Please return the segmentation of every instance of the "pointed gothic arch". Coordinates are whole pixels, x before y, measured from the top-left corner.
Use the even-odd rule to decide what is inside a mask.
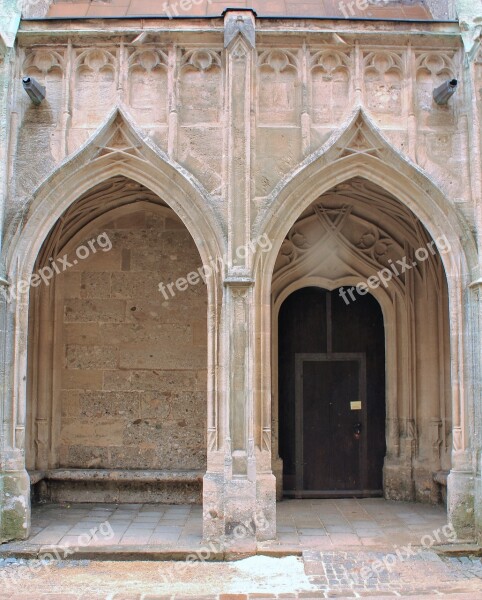
[[[208,262],[210,256],[222,255],[224,245],[221,224],[211,206],[209,194],[198,180],[182,166],[172,160],[137,129],[125,108],[116,107],[95,134],[71,157],[59,166],[39,187],[26,207],[24,220],[7,236],[4,257],[7,275],[11,278],[19,270],[29,273],[43,241],[58,217],[80,196],[94,186],[116,175],[122,175],[143,185],[163,199],[183,221],[196,243],[203,261]]]
[[[93,188],[112,178],[124,177],[144,186],[169,206],[184,224],[192,237],[204,264],[223,256],[223,239],[222,228],[212,208],[210,196],[196,178],[153,145],[136,128],[124,109],[118,107],[85,145],[43,182],[32,196],[21,223],[12,225],[10,235],[6,237],[3,258],[10,287],[15,292],[8,314],[12,327],[14,357],[8,358],[14,366],[7,395],[9,399],[13,420],[12,439],[8,441],[19,455],[24,457],[27,395],[26,378],[27,364],[29,287],[21,284],[29,281],[38,255],[43,243],[57,221],[76,200]],[[219,317],[219,275],[215,273],[207,279],[208,289],[208,370],[212,377],[216,348],[214,336],[215,323]],[[208,383],[208,423],[214,428],[214,409],[211,405],[213,384]]]
[[[262,364],[258,371],[259,389],[271,390],[271,374],[268,366],[271,362],[271,326],[270,305],[272,273],[282,243],[290,229],[305,210],[323,194],[337,185],[357,177],[365,179],[377,185],[411,211],[423,225],[434,240],[444,237],[450,244],[451,252],[445,254],[442,259],[448,285],[450,332],[450,368],[454,384],[452,398],[453,430],[452,471],[449,477],[449,498],[457,485],[464,490],[458,496],[470,497],[471,482],[463,473],[470,470],[470,453],[474,432],[469,416],[474,407],[474,398],[464,386],[460,376],[472,363],[470,316],[465,307],[471,292],[469,287],[477,268],[477,254],[475,241],[465,220],[443,193],[424,172],[390,144],[364,110],[358,107],[344,126],[337,130],[324,146],[310,156],[279,183],[270,196],[261,200],[258,213],[253,226],[253,239],[264,232],[274,245],[269,253],[258,252],[255,262],[257,302],[264,307],[260,319],[262,332],[257,350]],[[271,403],[271,391],[260,397],[263,417],[262,428],[267,431],[271,424],[271,410],[266,404]],[[462,341],[459,332],[465,332]]]

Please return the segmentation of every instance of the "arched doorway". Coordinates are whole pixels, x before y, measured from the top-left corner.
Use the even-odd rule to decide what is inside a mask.
[[[450,255],[451,247],[444,235],[433,240],[418,218],[393,196],[374,183],[360,177],[355,177],[322,194],[300,214],[282,243],[274,268],[272,283],[272,379],[274,401],[272,413],[274,469],[277,479],[278,499],[286,492],[290,495],[375,495],[381,493],[390,499],[438,502],[444,496],[444,484],[451,467],[452,420],[447,279],[440,255]],[[384,424],[385,453],[381,470],[383,443],[380,423],[375,438],[380,441],[375,454],[373,475],[363,474],[368,458],[357,463],[353,434],[360,435],[358,450],[365,454],[363,430],[370,425],[354,419],[350,404],[344,404],[347,414],[332,422],[326,413],[323,419],[304,397],[303,385],[305,370],[312,381],[306,392],[316,407],[320,396],[331,397],[325,383],[334,377],[348,386],[343,396],[359,395],[361,354],[373,352],[363,332],[352,334],[350,327],[370,317],[370,302],[378,314],[377,347],[384,348],[385,361],[384,407],[376,409]],[[318,309],[304,307],[306,299],[298,303],[288,339],[298,338],[291,352],[300,356],[283,358],[283,321],[290,305],[305,288],[319,288]],[[322,460],[319,439],[321,435],[331,441],[330,474],[319,468],[306,479],[299,466],[306,466],[305,452],[311,461]],[[312,317],[304,324],[300,322],[310,312],[326,314],[327,297],[333,306],[346,314],[323,326]],[[305,401],[312,428],[311,441],[298,442],[304,434],[300,409]],[[291,391],[292,412],[298,406],[298,420],[295,411],[286,419],[283,394],[289,387]],[[334,365],[332,353],[347,354],[352,364]],[[346,429],[345,440],[330,437],[338,425]],[[337,479],[335,459],[342,463],[344,474]],[[351,367],[354,383],[350,389],[347,372]],[[363,398],[353,398],[355,413],[359,401],[364,402]],[[284,380],[291,369],[293,379],[291,383]],[[309,341],[314,335],[318,340],[318,348]],[[337,444],[349,453],[336,452]],[[298,378],[298,404],[295,399]]]
[[[283,461],[283,491],[285,496],[301,498],[314,497],[379,496],[383,494],[383,463],[386,451],[385,434],[385,357],[383,316],[377,301],[370,295],[361,296],[353,303],[343,288],[330,291],[314,287],[304,287],[290,294],[284,301],[279,312],[278,331],[279,372],[279,406],[280,456]]]
[[[30,292],[26,461],[34,488],[34,495],[43,501],[202,503],[202,482],[207,460],[207,290],[200,275],[191,286],[176,287],[175,282],[189,273],[198,273],[203,263],[192,237],[178,216],[159,196],[141,184],[122,176],[115,176],[98,185],[79,197],[61,216],[42,245],[33,271],[44,279]]]

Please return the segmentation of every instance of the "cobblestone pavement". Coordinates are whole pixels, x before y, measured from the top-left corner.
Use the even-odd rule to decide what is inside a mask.
[[[7,559],[0,562],[0,600],[19,600],[177,600],[194,599],[198,600],[305,599],[336,598],[421,598],[425,600],[443,597],[471,600],[482,599],[482,563],[480,558],[472,557],[451,558],[440,557],[434,552],[425,550],[403,560],[391,561],[388,569],[383,561],[387,559],[387,553],[377,551],[327,552],[307,550],[302,558],[290,557],[279,559],[259,556],[233,563],[117,562],[68,561],[53,563],[46,567],[38,561],[21,561]]]

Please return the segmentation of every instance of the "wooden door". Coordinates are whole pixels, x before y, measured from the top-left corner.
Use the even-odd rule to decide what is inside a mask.
[[[279,388],[280,410],[280,454],[284,464],[284,494],[293,497],[329,497],[374,496],[382,494],[382,470],[385,451],[384,337],[382,313],[378,304],[372,297],[360,297],[351,305],[346,305],[337,291],[329,292],[316,288],[304,288],[291,295],[282,306],[279,317]]]

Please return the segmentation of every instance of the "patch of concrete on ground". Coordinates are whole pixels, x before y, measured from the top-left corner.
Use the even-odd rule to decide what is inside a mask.
[[[228,590],[233,593],[252,593],[256,591],[264,591],[272,593],[281,593],[297,591],[309,591],[318,589],[310,583],[308,578],[305,574],[303,560],[297,557],[291,556],[280,558],[275,558],[263,556],[254,556],[234,563],[231,568],[238,572],[240,580],[234,580]],[[245,581],[246,576],[250,581]],[[253,585],[257,589],[252,589]]]

